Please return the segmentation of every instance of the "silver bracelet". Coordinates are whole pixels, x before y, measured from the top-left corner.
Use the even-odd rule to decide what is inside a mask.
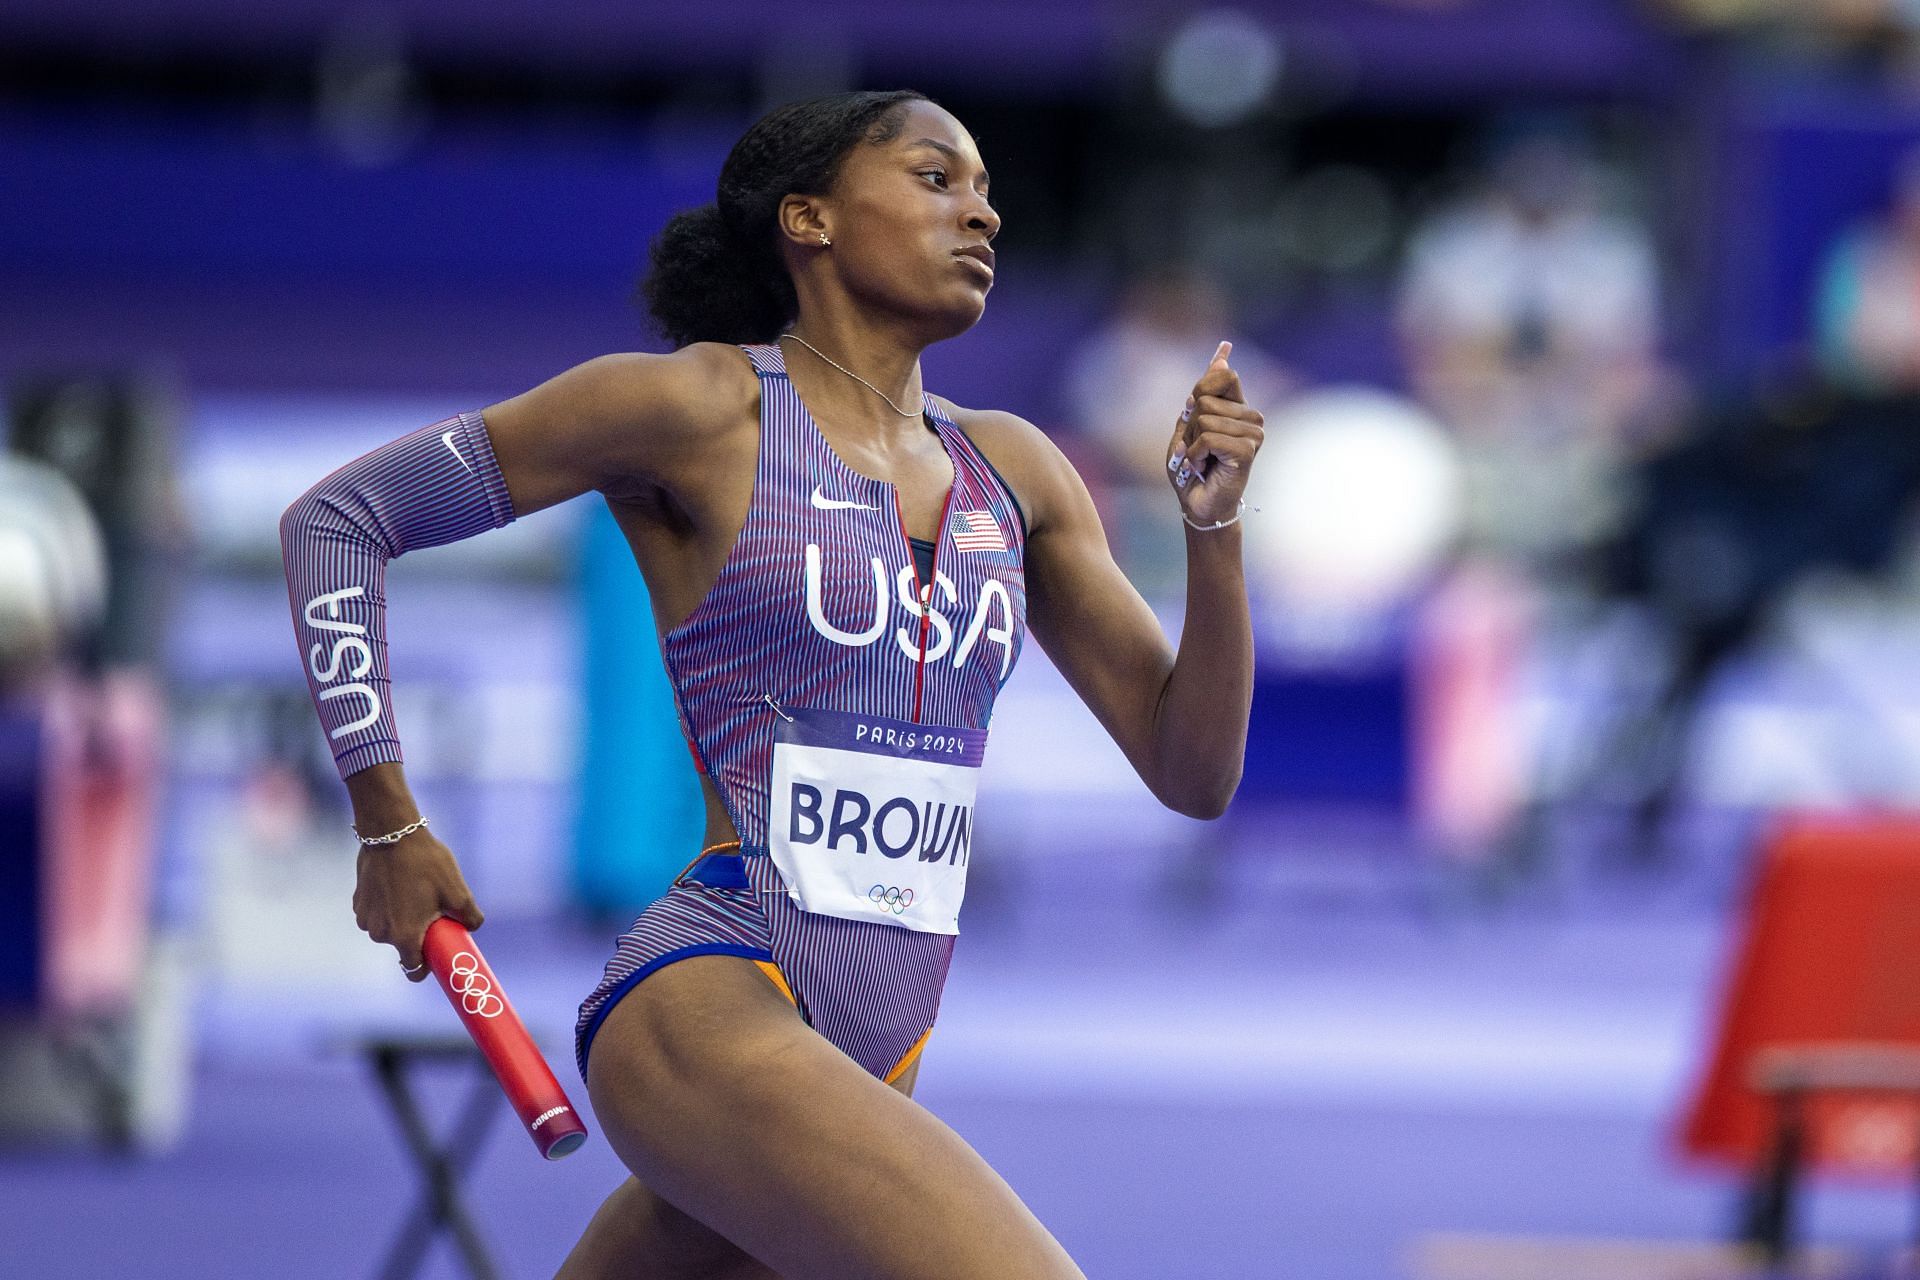
[[[1212,531],[1228,527],[1239,522],[1249,508],[1245,500],[1238,500],[1235,514],[1229,519],[1209,524],[1201,524],[1194,522],[1183,510],[1182,515],[1183,522],[1192,528],[1201,531]]]
[[[429,825],[427,817],[423,816],[416,821],[389,834],[372,837],[361,836],[356,827],[349,826],[362,846],[377,846],[393,844],[408,835]]]

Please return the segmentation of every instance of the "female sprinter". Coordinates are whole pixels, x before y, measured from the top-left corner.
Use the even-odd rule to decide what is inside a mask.
[[[919,353],[978,321],[994,276],[995,213],[976,143],[956,119],[917,93],[854,93],[776,109],[740,138],[721,170],[717,204],[677,216],[656,242],[646,294],[675,353],[603,355],[510,400],[428,426],[346,466],[293,505],[282,522],[296,632],[362,837],[355,916],[418,980],[424,929],[437,914],[481,922],[451,852],[426,829],[403,780],[386,694],[383,561],[408,549],[458,539],[595,489],[619,519],[648,585],[680,716],[706,790],[708,847],[628,931],[581,1013],[576,1048],[600,1127],[633,1176],[607,1198],[559,1273],[564,1280],[622,1277],[990,1278],[1079,1276],[1061,1247],[969,1145],[909,1097],[945,975],[971,846],[973,790],[992,704],[1029,626],[1159,799],[1185,815],[1218,816],[1240,779],[1251,691],[1252,648],[1236,518],[1262,429],[1220,347],[1184,409],[1170,405],[1169,494],[1187,518],[1188,607],[1177,654],[1112,560],[1085,486],[1047,436],[1008,412],[965,409],[923,393]]]

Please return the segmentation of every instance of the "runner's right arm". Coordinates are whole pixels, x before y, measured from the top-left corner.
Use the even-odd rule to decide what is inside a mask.
[[[407,551],[463,539],[594,488],[617,494],[624,487],[660,483],[700,425],[716,359],[740,360],[730,348],[690,348],[671,356],[611,355],[586,362],[511,400],[439,421],[372,451],[330,474],[287,508],[279,524],[294,627],[309,687],[362,834],[381,834],[404,827],[418,815],[402,775],[400,746],[392,714],[385,637],[385,564]],[[421,887],[389,922],[381,905],[356,892],[356,913],[378,940],[394,942],[408,965],[418,964],[418,940],[440,909],[476,928],[479,919],[449,854],[423,830],[371,853],[405,864],[413,850],[439,850],[447,866],[430,857],[419,867]]]

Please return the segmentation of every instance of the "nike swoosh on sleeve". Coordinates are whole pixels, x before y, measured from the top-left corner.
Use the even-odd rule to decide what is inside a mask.
[[[821,492],[817,485],[811,494],[811,505],[817,509],[824,510],[854,509],[870,511],[878,510],[877,507],[852,501],[827,498]]]
[[[442,434],[441,438],[443,442],[469,474],[474,474],[472,468],[461,454],[453,438],[455,433],[452,429]]]

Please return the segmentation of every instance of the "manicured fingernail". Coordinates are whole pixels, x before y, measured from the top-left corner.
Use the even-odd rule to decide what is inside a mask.
[[[1223,340],[1219,345],[1213,358],[1213,362],[1218,362],[1228,358],[1231,355],[1232,345],[1231,341]]]
[[[1190,396],[1186,401],[1182,413],[1180,417],[1180,421],[1185,422],[1189,420],[1193,411],[1196,406],[1195,400]]]
[[[1174,453],[1169,459],[1167,465],[1169,471],[1177,472],[1181,467],[1185,459],[1185,454],[1184,447]]]

